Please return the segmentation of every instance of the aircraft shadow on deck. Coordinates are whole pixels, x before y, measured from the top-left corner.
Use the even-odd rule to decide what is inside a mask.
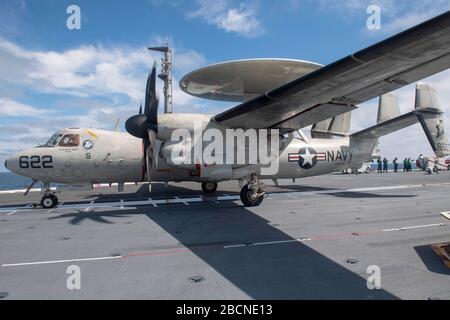
[[[185,196],[195,196],[204,195],[201,190],[197,190],[175,185],[164,186],[163,184],[153,184],[151,193],[148,192],[148,184],[144,184],[134,193],[120,193],[108,194],[88,195],[84,198],[96,198],[96,202],[106,202],[121,199],[132,199],[141,198],[145,199],[149,197],[156,199],[162,197]],[[363,192],[349,191],[335,192],[336,189],[319,187],[301,186],[296,185],[294,186],[268,186],[268,192],[275,194],[280,194],[294,192],[323,192],[330,191],[330,193],[322,193],[325,195],[347,198],[406,198],[417,197],[417,195],[393,194],[382,194]],[[219,189],[216,195],[225,194],[235,196],[239,195],[239,191],[222,191]]]
[[[72,204],[84,204],[88,201],[95,200],[96,203],[111,202],[122,200],[146,200],[150,197],[154,200],[175,197],[193,197],[204,196],[203,192],[199,189],[193,189],[175,185],[164,186],[164,184],[155,183],[152,187],[152,192],[148,193],[148,184],[141,185],[136,192],[110,193],[110,188],[108,193],[97,193],[85,194],[80,197],[84,201],[65,201],[65,205]],[[367,198],[408,198],[417,197],[417,195],[393,194],[382,194],[363,192],[348,191],[336,192],[336,189],[330,188],[302,186],[294,185],[296,186],[268,186],[268,191],[272,194],[280,194],[294,192],[324,192],[323,195],[334,196],[342,198],[352,198],[356,199]],[[226,194],[232,196],[239,196],[239,191],[222,190],[218,189],[217,195]],[[14,205],[16,207],[25,206],[30,204],[30,202],[22,202]],[[10,204],[6,206],[0,206],[0,209],[4,209],[14,206]],[[61,200],[63,201],[64,196],[61,196]],[[328,194],[326,191],[330,191]]]
[[[319,187],[314,187],[294,185],[295,186],[278,186],[277,188],[281,189],[285,189],[296,192],[325,192],[323,194],[331,196],[346,198],[353,198],[357,199],[362,198],[406,198],[417,197],[417,195],[393,194],[381,194],[365,192],[353,191],[349,191],[335,192],[336,189]],[[276,191],[273,193],[285,193],[282,191]],[[329,194],[325,191],[330,190]]]
[[[200,209],[192,207],[179,211],[172,212],[171,216],[152,211],[145,214],[153,221],[238,288],[254,299],[395,299],[398,298],[384,290],[368,290],[365,279],[341,266],[323,255],[300,242],[219,250],[212,250],[202,249],[203,244],[223,242],[224,243],[253,243],[259,241],[284,241],[295,240],[290,236],[270,225],[268,221],[255,214],[246,208],[232,203],[227,203],[218,207],[211,204],[204,206]]]
[[[296,242],[281,244],[224,249],[223,245],[229,245],[271,241],[290,241],[295,239],[273,226],[266,220],[241,205],[231,202],[225,202],[218,205],[212,202],[205,202],[200,205],[177,205],[154,207],[143,207],[128,211],[101,211],[93,213],[80,213],[65,214],[47,219],[73,218],[68,221],[73,225],[81,223],[85,219],[105,223],[115,223],[107,219],[128,218],[136,214],[145,215],[178,241],[180,245],[187,248],[193,253],[248,296],[255,299],[399,299],[385,290],[368,290],[366,283],[366,279],[340,265],[302,243]],[[343,263],[347,257],[342,256]],[[153,245],[148,244],[148,249]]]

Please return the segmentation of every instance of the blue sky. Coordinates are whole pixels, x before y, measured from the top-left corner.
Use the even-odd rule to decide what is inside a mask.
[[[107,0],[81,0],[77,1],[53,0],[1,0],[0,5],[0,111],[0,172],[5,157],[14,151],[43,142],[57,129],[72,126],[84,126],[111,129],[116,118],[125,119],[137,111],[139,104],[143,99],[146,75],[153,62],[160,57],[145,50],[145,46],[161,44],[166,38],[174,49],[174,76],[177,81],[186,73],[206,64],[235,59],[270,57],[300,59],[327,64],[445,11],[450,8],[450,0],[428,0],[416,1],[394,0],[309,0],[263,1],[205,0],[191,1],[135,0],[129,1]],[[383,155],[414,156],[418,153],[432,153],[419,127],[414,127],[382,140]],[[174,110],[180,112],[217,113],[233,104],[204,101],[188,96],[175,87]],[[374,124],[376,116],[376,100],[364,104],[354,115],[351,127],[355,130]],[[443,105],[449,98],[450,74],[445,72],[426,80],[438,88]],[[381,7],[382,29],[370,31],[366,28],[367,8],[371,3]],[[81,30],[68,30],[66,26],[66,8],[73,3],[81,8]],[[414,99],[414,85],[398,91],[403,112],[410,110]],[[399,146],[409,145],[400,153]]]

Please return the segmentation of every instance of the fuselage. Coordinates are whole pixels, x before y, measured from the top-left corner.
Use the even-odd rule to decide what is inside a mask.
[[[110,131],[88,128],[68,128],[55,133],[46,144],[18,152],[6,161],[5,166],[11,171],[23,176],[42,181],[67,184],[80,183],[103,183],[138,182],[145,181],[145,164],[142,140],[123,132]],[[288,135],[280,137],[280,148],[277,156],[278,168],[276,174],[266,175],[261,178],[280,179],[299,178],[320,175],[348,168],[358,168],[365,162],[371,159],[371,154],[376,141],[369,141],[365,143],[352,143],[350,137],[331,139],[310,139]],[[197,162],[190,165],[175,166],[164,151],[169,147],[176,145],[177,141],[170,141],[173,130],[183,128],[190,132],[194,130],[194,123],[200,123],[203,129],[214,128],[220,130],[226,130],[212,122],[210,116],[190,114],[165,114],[159,116],[158,139],[158,153],[152,171],[152,181],[216,181],[233,180],[245,177],[256,171],[262,166],[258,163],[232,164],[208,164]]]

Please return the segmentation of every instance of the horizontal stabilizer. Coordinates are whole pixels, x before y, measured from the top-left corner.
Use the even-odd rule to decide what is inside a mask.
[[[419,122],[416,111],[411,111],[411,112],[386,121],[358,132],[351,135],[352,138],[367,139],[376,139],[388,134],[392,133],[410,126],[415,124]]]
[[[434,152],[437,157],[443,157],[450,154],[447,136],[445,133],[443,113],[438,102],[436,92],[429,84],[418,84],[416,90],[416,99],[415,110],[403,115],[392,118],[390,117],[397,112],[398,105],[391,95],[387,100],[380,99],[380,107],[378,120],[389,119],[381,122],[376,125],[358,132],[351,135],[352,139],[368,139],[373,140],[415,124],[420,123],[431,146]],[[381,109],[383,104],[387,108],[384,110]]]

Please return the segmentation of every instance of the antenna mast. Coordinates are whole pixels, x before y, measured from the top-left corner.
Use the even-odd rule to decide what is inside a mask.
[[[166,45],[161,47],[149,47],[148,50],[161,52],[165,54],[161,60],[161,73],[157,77],[164,81],[164,113],[172,113],[172,51],[169,47],[166,41]]]

